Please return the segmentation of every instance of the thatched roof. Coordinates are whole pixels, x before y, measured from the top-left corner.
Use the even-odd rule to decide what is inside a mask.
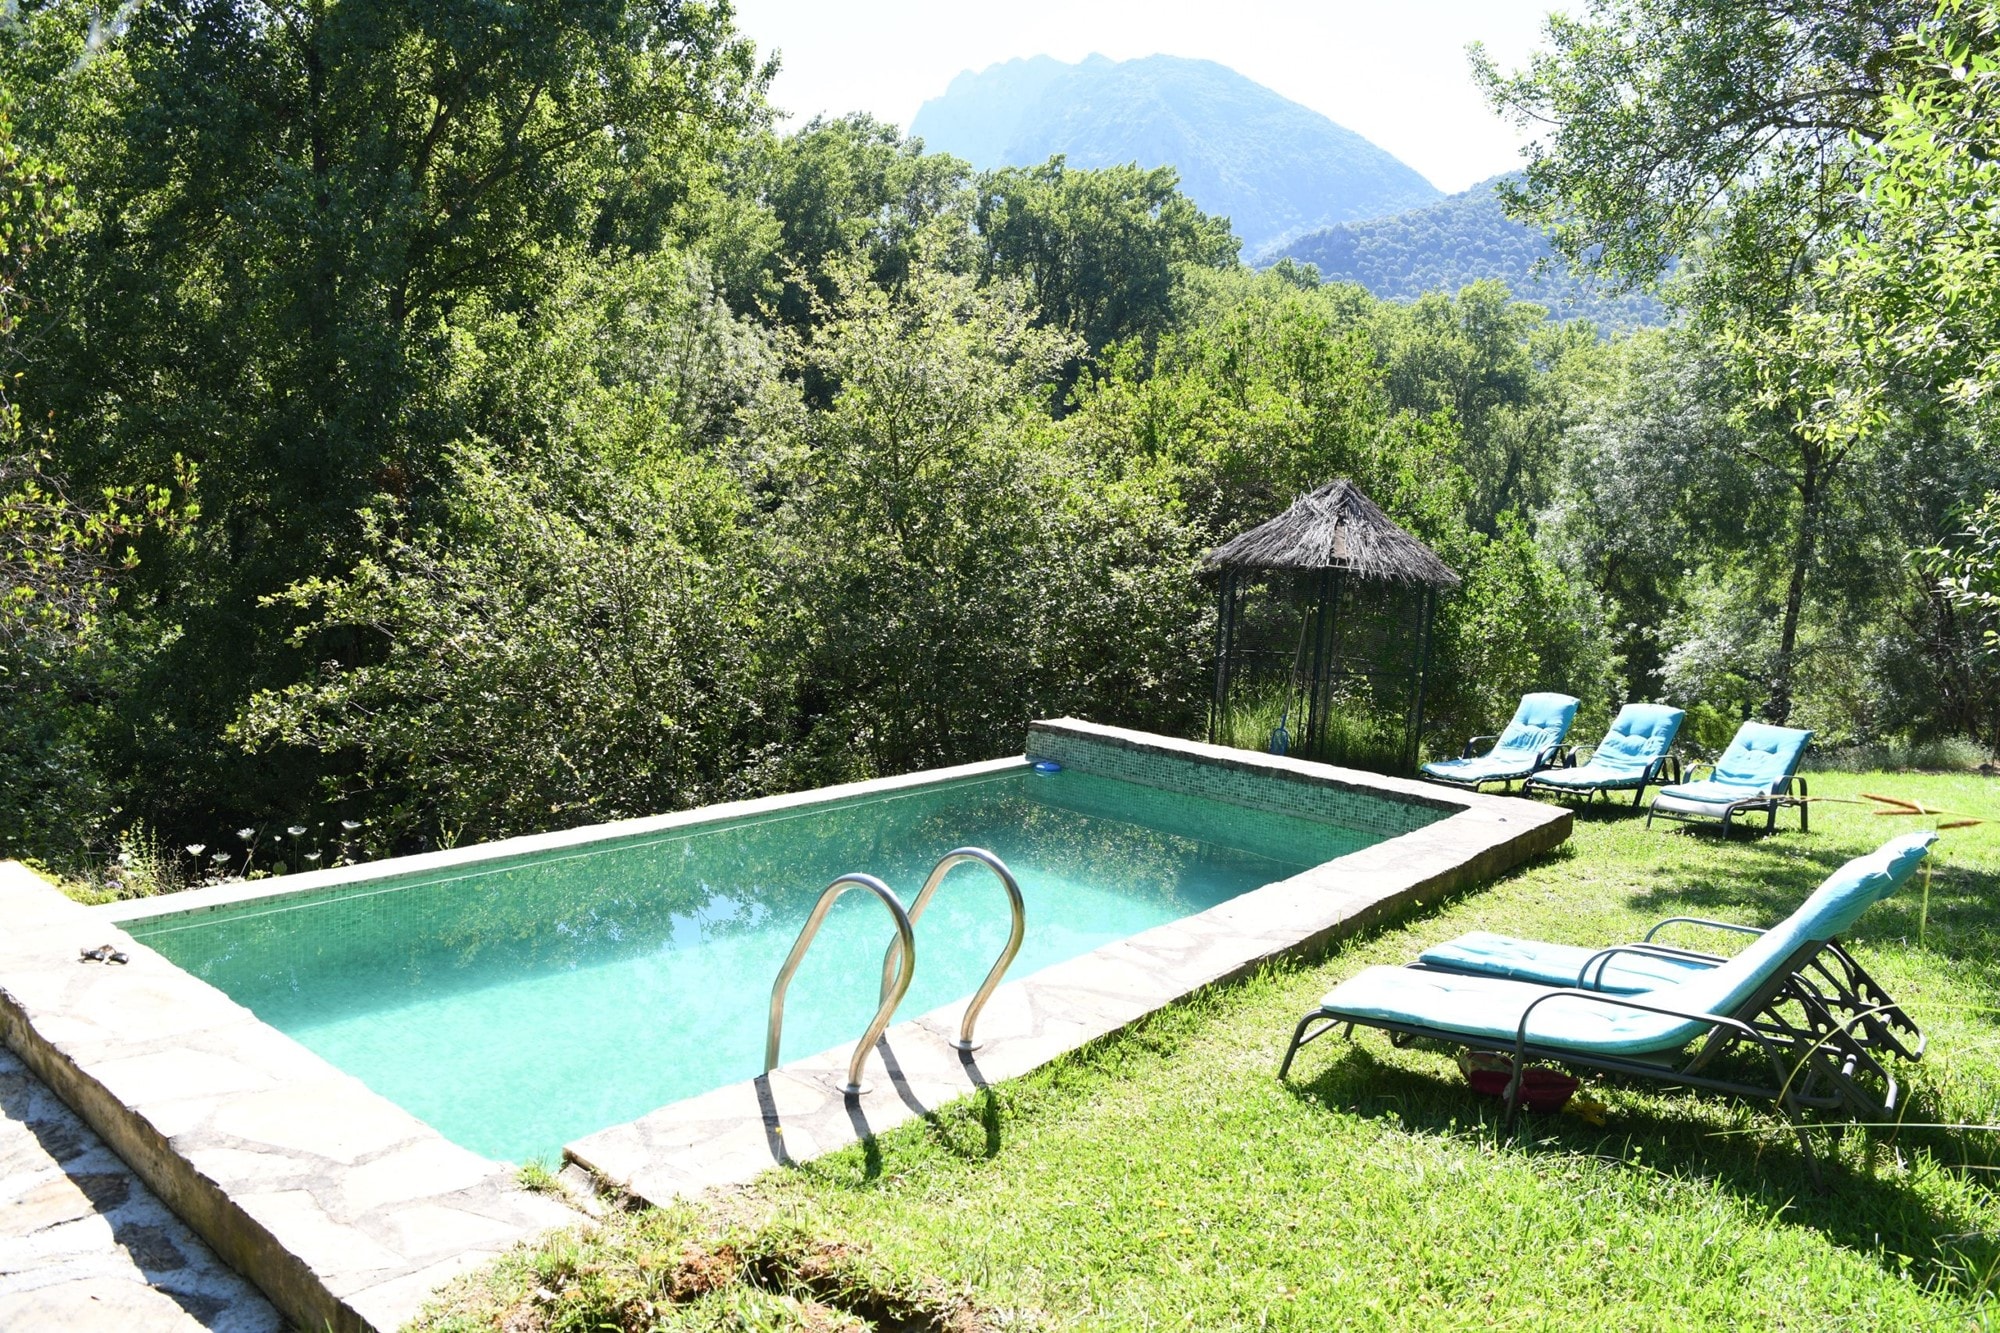
[[[1371,579],[1426,584],[1440,589],[1458,587],[1461,579],[1426,546],[1393,521],[1349,480],[1340,479],[1301,498],[1282,514],[1216,548],[1204,561],[1209,568],[1284,570],[1338,569]]]

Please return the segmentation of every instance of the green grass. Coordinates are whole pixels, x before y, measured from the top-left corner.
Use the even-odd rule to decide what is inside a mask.
[[[460,1290],[431,1329],[864,1327],[1229,1328],[1984,1327],[2000,1261],[1999,1135],[1982,1128],[2000,1117],[2000,822],[1945,833],[1931,878],[1870,911],[1848,943],[1930,1035],[1926,1060],[1904,1068],[1906,1125],[1819,1136],[1830,1189],[1811,1191],[1797,1145],[1767,1109],[1613,1080],[1587,1080],[1584,1093],[1607,1106],[1601,1127],[1573,1114],[1527,1118],[1513,1135],[1499,1132],[1499,1104],[1471,1093],[1444,1052],[1393,1049],[1375,1033],[1309,1046],[1286,1084],[1273,1075],[1293,1023],[1333,984],[1366,964],[1407,962],[1424,944],[1480,927],[1583,943],[1633,938],[1656,918],[1684,913],[1764,923],[1786,914],[1835,865],[1916,823],[1822,802],[1811,834],[1726,842],[1712,833],[1643,825],[1623,808],[1584,811],[1566,848],[1487,887],[1349,945],[1314,966],[1279,968],[1170,1010],[1128,1033],[872,1142],[766,1177],[753,1189],[694,1208],[643,1214],[512,1257]],[[1974,776],[1826,775],[1814,779],[1816,794],[1884,792],[1971,814],[2000,816],[2000,783]],[[768,1255],[837,1255],[840,1282],[813,1286]],[[721,1263],[727,1279],[676,1299],[673,1274]]]

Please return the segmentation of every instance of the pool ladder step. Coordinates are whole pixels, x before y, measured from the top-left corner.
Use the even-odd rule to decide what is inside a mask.
[[[975,1020],[1019,950],[1025,934],[1024,904],[1017,880],[1002,860],[989,850],[963,846],[948,853],[937,862],[908,910],[890,887],[874,875],[855,873],[840,875],[823,890],[774,982],[767,1032],[765,1073],[778,1066],[786,989],[834,902],[856,887],[872,893],[891,912],[896,932],[884,956],[878,1010],[852,1052],[844,1094],[854,1097],[867,1089],[861,1078],[864,1062],[910,987],[915,968],[914,926],[948,874],[960,864],[983,863],[1000,879],[1010,901],[1011,927],[1008,941],[964,1011],[955,1048],[965,1052],[973,1049]]]

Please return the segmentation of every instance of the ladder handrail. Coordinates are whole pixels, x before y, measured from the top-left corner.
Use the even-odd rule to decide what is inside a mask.
[[[780,1049],[784,999],[787,987],[833,903],[851,888],[863,888],[874,894],[892,913],[904,962],[892,988],[886,978],[878,1011],[852,1053],[844,1093],[852,1097],[865,1090],[860,1077],[864,1062],[910,986],[915,965],[912,919],[893,890],[877,877],[857,872],[838,876],[822,892],[773,984],[764,1070],[767,1074],[777,1066]]]
[[[1025,931],[1025,910],[1021,890],[1012,872],[998,856],[985,849],[967,846],[948,852],[935,866],[909,909],[908,916],[913,926],[946,876],[958,865],[973,862],[985,865],[998,876],[1009,898],[1011,917],[1010,937],[980,987],[966,1007],[961,1022],[959,1039],[952,1043],[957,1049],[968,1051],[974,1048],[973,1032],[977,1017],[1021,947]],[[900,955],[901,939],[891,942],[883,961],[882,995],[886,997],[891,987],[891,979]]]

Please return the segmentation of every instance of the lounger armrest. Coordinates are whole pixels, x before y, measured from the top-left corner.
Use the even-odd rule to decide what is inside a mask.
[[[1659,932],[1666,927],[1679,924],[1694,925],[1753,936],[1760,936],[1766,933],[1764,929],[1710,919],[1680,916],[1663,919],[1654,925],[1643,938],[1643,943],[1651,943]]]
[[[1476,757],[1476,748],[1483,742],[1489,749],[1499,738],[1498,734],[1469,737],[1461,752],[1461,758],[1471,758]]]
[[[1596,747],[1591,745],[1565,746],[1559,766],[1572,768],[1587,765],[1595,753]]]
[[[1712,775],[1716,767],[1715,761],[1696,761],[1683,765],[1682,773],[1678,781],[1683,782],[1693,782],[1698,780],[1697,774],[1702,770],[1706,770]]]
[[[1543,748],[1537,755],[1533,768],[1537,770],[1562,766],[1560,762],[1565,748],[1563,744],[1559,742]]]
[[[1566,988],[1551,991],[1532,1000],[1524,1009],[1518,1024],[1513,1054],[1514,1072],[1503,1093],[1511,1116],[1517,1104],[1519,1084],[1527,1063],[1528,1026],[1535,1009],[1552,1000],[1563,999],[1582,1000],[1707,1025],[1712,1029],[1725,1028],[1737,1036],[1753,1041],[1770,1059],[1779,1089],[1787,1088],[1786,1070],[1776,1046],[1766,1034],[1740,1020],[1717,1014],[1682,1011],[1606,992],[1575,988]]]
[[[1666,958],[1713,967],[1727,960],[1723,956],[1639,942],[1608,947],[1590,956],[1579,969],[1576,987],[1595,991],[1602,989],[1604,973],[1610,961],[1618,955],[1628,953],[1651,957]],[[1590,979],[1594,968],[1596,977],[1595,984]]]

